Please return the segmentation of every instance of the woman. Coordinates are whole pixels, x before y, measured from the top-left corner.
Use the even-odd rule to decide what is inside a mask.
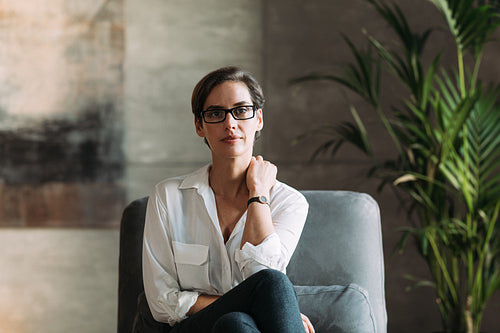
[[[205,140],[211,151],[213,163],[187,176],[169,179],[157,184],[148,202],[144,235],[143,262],[144,285],[147,300],[155,321],[164,322],[163,331],[174,332],[314,332],[313,328],[306,316],[300,314],[293,287],[283,272],[297,244],[307,215],[308,205],[305,199],[299,192],[276,180],[277,168],[260,156],[252,157],[255,137],[263,127],[262,107],[264,99],[261,88],[252,76],[232,66],[211,72],[198,83],[192,95],[192,104],[196,133]]]

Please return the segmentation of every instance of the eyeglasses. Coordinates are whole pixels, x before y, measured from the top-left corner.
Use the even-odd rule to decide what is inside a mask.
[[[255,116],[256,106],[252,105],[246,105],[244,106],[239,106],[229,109],[215,108],[206,110],[201,112],[203,119],[206,123],[219,123],[225,121],[227,113],[231,113],[232,117],[236,120],[247,120],[252,118]]]

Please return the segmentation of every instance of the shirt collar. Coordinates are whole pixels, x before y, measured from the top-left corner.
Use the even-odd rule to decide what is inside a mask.
[[[203,167],[186,176],[179,186],[179,189],[183,190],[184,189],[198,189],[199,192],[205,189],[209,188],[209,171],[212,164],[208,164]]]

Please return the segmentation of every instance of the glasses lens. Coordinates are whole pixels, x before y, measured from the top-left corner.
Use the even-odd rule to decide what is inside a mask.
[[[242,120],[249,119],[254,117],[254,110],[253,106],[243,106],[235,108],[232,111],[232,113],[236,119]]]
[[[225,110],[208,110],[210,111],[206,111],[203,113],[204,119],[207,123],[218,122],[220,122],[224,120],[226,114]]]

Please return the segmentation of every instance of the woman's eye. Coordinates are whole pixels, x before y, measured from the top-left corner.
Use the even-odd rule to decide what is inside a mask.
[[[236,109],[233,112],[238,115],[242,115],[246,113],[247,111],[248,113],[248,108],[246,107],[240,107]]]
[[[207,116],[210,118],[218,118],[222,117],[223,113],[224,113],[223,111],[215,110],[213,111],[207,112]]]

